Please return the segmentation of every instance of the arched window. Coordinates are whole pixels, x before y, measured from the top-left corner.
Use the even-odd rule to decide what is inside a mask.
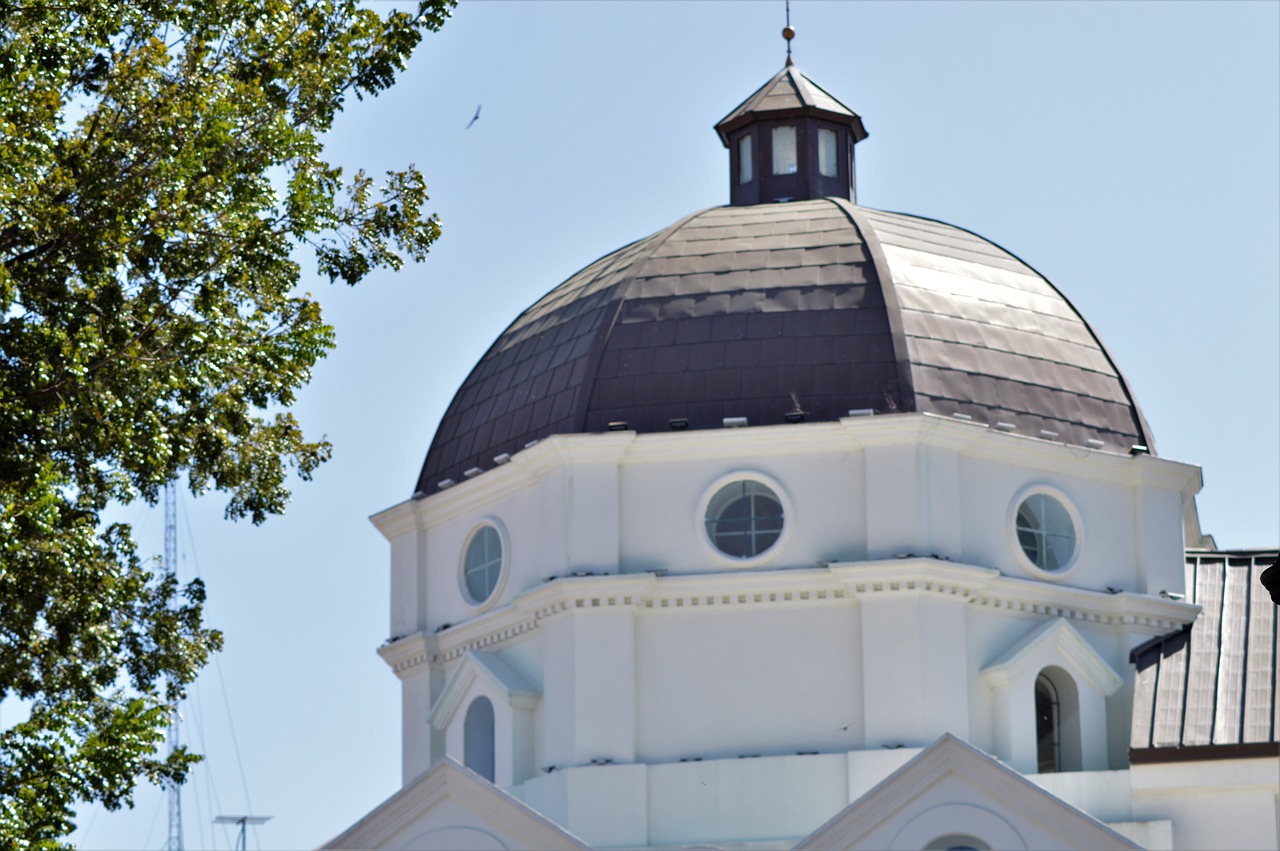
[[[493,705],[487,697],[481,696],[474,699],[468,708],[464,722],[464,764],[470,769],[491,782],[495,782],[495,726]]]
[[[1035,710],[1038,772],[1043,773],[1081,770],[1081,749],[1079,723],[1078,692],[1074,681],[1066,671],[1055,666],[1043,669],[1035,680]]]
[[[1037,677],[1035,684],[1035,703],[1038,769],[1040,773],[1061,771],[1061,753],[1059,703],[1057,690],[1046,676],[1042,674]]]
[[[991,846],[972,835],[955,833],[936,838],[927,845],[925,851],[990,851]]]

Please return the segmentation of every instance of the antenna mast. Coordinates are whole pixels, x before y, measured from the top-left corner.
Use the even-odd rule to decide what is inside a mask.
[[[176,573],[177,565],[177,525],[176,484],[170,481],[164,487],[164,569],[172,573]],[[175,781],[170,781],[168,791],[168,839],[166,845],[167,851],[184,851],[181,804],[181,785]],[[179,723],[180,717],[176,703],[173,708],[168,731],[168,751],[171,756],[179,748]]]
[[[220,815],[214,818],[214,824],[230,824],[240,826],[236,842],[236,851],[247,851],[247,841],[246,826],[250,824],[257,825],[263,824],[270,820],[273,816],[229,815]]]

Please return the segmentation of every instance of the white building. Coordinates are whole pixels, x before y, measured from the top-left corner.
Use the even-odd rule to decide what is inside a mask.
[[[1101,342],[1062,294],[1017,256],[957,226],[856,205],[853,148],[867,134],[856,114],[789,65],[716,126],[730,154],[731,205],[697,212],[586,267],[518,317],[459,389],[433,441],[414,497],[373,517],[392,550],[391,638],[379,651],[402,682],[403,789],[327,846],[335,848],[1095,848],[1276,848],[1280,841],[1280,764],[1276,610],[1256,578],[1276,552],[1217,553],[1196,520],[1199,468],[1160,457],[1135,399]]]

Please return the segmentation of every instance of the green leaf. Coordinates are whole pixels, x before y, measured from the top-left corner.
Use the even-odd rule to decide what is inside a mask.
[[[0,733],[0,835],[15,847],[53,847],[74,828],[74,811],[83,801],[128,807],[137,781],[178,781],[196,758],[185,751],[160,757],[170,708],[222,641],[202,620],[203,586],[179,586],[169,568],[141,558],[127,526],[103,526],[100,514],[110,501],[157,500],[163,485],[185,475],[193,492],[225,492],[227,516],[259,523],[286,508],[290,473],[306,481],[331,454],[328,442],[308,438],[287,409],[335,340],[315,300],[296,295],[301,273],[293,253],[310,245],[322,274],[353,285],[374,269],[422,260],[440,234],[440,220],[427,212],[426,180],[412,165],[377,182],[361,172],[348,179],[324,159],[321,139],[350,95],[371,97],[391,86],[425,32],[437,30],[451,14],[452,0],[423,0],[415,11],[376,12],[351,0],[201,0],[41,3],[0,0],[0,515],[0,696],[30,700],[31,718]]]

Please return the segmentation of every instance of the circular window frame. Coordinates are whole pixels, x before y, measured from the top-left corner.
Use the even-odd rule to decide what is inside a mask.
[[[487,515],[475,523],[466,535],[459,553],[457,576],[460,594],[463,601],[474,613],[480,613],[493,607],[502,595],[510,573],[510,543],[507,529],[499,518]],[[482,601],[477,602],[467,586],[466,575],[466,560],[469,549],[476,536],[486,527],[494,529],[498,535],[501,548],[501,558],[498,577],[490,594]]]
[[[773,476],[754,470],[737,470],[719,477],[704,490],[697,503],[697,510],[694,516],[695,534],[704,551],[722,565],[740,568],[759,566],[775,558],[785,547],[792,535],[795,521],[791,499],[786,489]],[[783,519],[782,528],[777,539],[767,548],[753,556],[741,558],[730,555],[720,550],[715,544],[707,530],[707,511],[714,497],[726,486],[743,481],[755,482],[769,489],[776,497],[782,508]]]
[[[1043,483],[1033,483],[1023,488],[1015,494],[1007,510],[1006,527],[1008,538],[1018,564],[1034,577],[1055,581],[1065,580],[1078,567],[1085,540],[1085,531],[1081,516],[1073,500],[1057,487]],[[1057,501],[1066,511],[1073,527],[1074,545],[1071,555],[1062,568],[1052,571],[1042,568],[1029,558],[1023,548],[1017,533],[1017,514],[1023,503],[1035,495],[1046,495]]]

